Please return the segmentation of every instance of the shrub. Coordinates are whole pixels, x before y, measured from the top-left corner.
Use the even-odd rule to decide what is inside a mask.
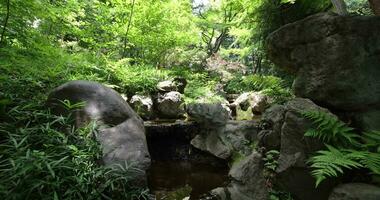
[[[314,126],[304,134],[306,135],[304,136],[317,138],[326,143],[327,150],[318,151],[315,156],[311,157],[308,161],[313,169],[312,174],[315,177],[317,186],[324,180],[329,177],[336,177],[340,174],[343,174],[345,169],[364,168],[369,170],[372,175],[380,175],[380,131],[374,131],[361,134],[356,133],[353,128],[348,127],[344,122],[342,122],[336,117],[330,114],[320,111],[308,111],[302,113],[305,118],[309,119],[313,122]]]
[[[86,127],[78,129],[73,128],[71,119],[60,116],[55,116],[46,111],[40,111],[40,108],[32,104],[14,107],[8,111],[8,121],[0,123],[0,132],[2,136],[0,146],[1,155],[0,160],[0,196],[6,199],[117,199],[132,199],[145,198],[147,191],[132,185],[130,180],[138,171],[129,166],[105,167],[97,163],[101,158],[101,151],[100,147],[94,138],[96,127],[93,123]]]

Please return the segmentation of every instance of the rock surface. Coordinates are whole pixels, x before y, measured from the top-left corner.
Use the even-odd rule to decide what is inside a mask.
[[[267,96],[260,92],[247,92],[242,94],[230,105],[233,106],[240,106],[241,109],[245,111],[249,109],[249,108],[255,113],[260,113],[264,112],[268,105],[269,105]]]
[[[327,198],[332,186],[328,181],[324,182],[315,190],[315,180],[311,175],[306,163],[307,158],[314,152],[323,148],[323,144],[316,139],[304,137],[304,133],[310,128],[311,122],[303,118],[300,113],[301,111],[314,110],[330,111],[318,106],[308,99],[296,98],[281,106],[274,106],[266,111],[263,118],[263,126],[266,128],[259,133],[259,145],[265,147],[266,150],[275,149],[280,151],[277,170],[277,182],[285,191],[289,191],[298,199],[310,199],[314,200],[325,199]]]
[[[268,189],[266,186],[266,181],[263,175],[263,170],[262,155],[256,152],[254,152],[241,161],[233,165],[229,173],[232,180],[230,184],[227,187],[214,189],[211,193],[219,200],[263,200],[268,199]]]
[[[157,109],[160,117],[165,118],[183,118],[183,117],[185,113],[184,106],[184,102],[181,93],[174,91],[170,91],[172,92],[165,93],[164,95],[158,94],[157,105]]]
[[[303,20],[292,23],[282,27],[273,33],[268,38],[267,46],[269,56],[272,61],[279,66],[293,72],[296,76],[293,86],[295,96],[308,98],[319,104],[335,110],[363,113],[377,111],[370,116],[376,116],[376,119],[371,121],[379,121],[380,111],[380,66],[380,18],[367,16],[340,16],[330,13],[321,13],[309,17]],[[358,120],[356,124],[367,129],[374,129],[379,128],[378,123],[363,121]]]
[[[177,77],[172,80],[168,80],[159,82],[156,87],[160,92],[168,92],[175,91],[179,92],[183,94],[184,92],[184,90],[187,84],[187,80],[185,78],[179,77]]]
[[[223,125],[218,125],[214,127],[202,128],[200,134],[191,140],[191,144],[195,147],[199,149],[210,153],[218,157],[223,159],[227,159],[231,157],[234,152],[238,152],[241,154],[248,156],[252,151],[252,147],[250,146],[253,142],[257,140],[258,129],[258,122],[254,121],[237,121],[229,120]]]
[[[71,104],[85,102],[85,106],[73,112],[77,126],[82,126],[94,120],[100,125],[100,129],[97,138],[101,144],[103,149],[103,160],[107,165],[118,164],[123,164],[127,162],[135,165],[135,167],[142,170],[146,170],[150,164],[150,158],[147,146],[144,127],[142,119],[138,116],[123,98],[115,91],[96,82],[84,81],[71,81],[53,90],[49,96],[46,104],[51,108],[54,114],[61,115],[67,115],[68,111],[63,107],[60,101],[69,100]]]
[[[152,97],[140,95],[133,95],[130,101],[131,108],[132,107],[137,114],[145,120],[147,120],[152,119],[154,115],[153,106],[153,102],[151,98]]]
[[[229,107],[224,106],[221,104],[214,104],[200,103],[196,103],[194,104],[190,104],[186,106],[186,111],[190,118],[196,121],[206,127],[214,127],[220,125],[225,125],[227,121],[231,118],[231,111],[227,108]]]
[[[380,198],[380,187],[379,187],[372,185],[361,183],[350,183],[346,184],[340,185],[333,189],[333,190],[328,199],[329,200],[379,200]]]

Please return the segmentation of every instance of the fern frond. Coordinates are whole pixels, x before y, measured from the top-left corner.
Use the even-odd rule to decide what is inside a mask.
[[[369,169],[372,173],[380,175],[380,153],[375,153],[367,151],[362,151],[350,150],[346,150],[350,153],[346,155],[351,159],[358,160],[363,166],[364,167]]]
[[[354,157],[346,150],[341,151],[329,145],[326,144],[327,150],[318,151],[316,156],[310,158],[308,162],[311,163],[311,167],[313,168],[312,172],[312,176],[316,178],[316,187],[324,180],[329,177],[336,177],[340,174],[343,174],[343,170],[346,169],[360,168],[363,167],[363,164],[357,161],[355,157]]]
[[[366,132],[362,135],[362,139],[364,143],[365,147],[370,148],[375,148],[376,151],[380,153],[380,131],[372,131],[370,132]]]
[[[336,144],[340,146],[360,146],[359,138],[358,134],[355,133],[353,128],[347,126],[344,122],[340,121],[337,117],[328,113],[321,111],[306,111],[301,113],[305,118],[311,120],[313,123],[314,127],[306,132],[305,135],[306,136],[317,138],[324,142],[328,143],[332,143]]]

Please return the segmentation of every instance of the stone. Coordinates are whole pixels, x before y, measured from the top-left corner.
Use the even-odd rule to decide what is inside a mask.
[[[156,87],[160,92],[168,92],[175,91],[179,92],[183,94],[186,86],[187,85],[187,81],[185,78],[179,77],[177,77],[171,80],[167,80],[159,82]]]
[[[236,111],[236,118],[239,120],[246,120],[253,119],[254,114],[259,114],[263,113],[268,106],[269,104],[268,97],[261,92],[245,92],[240,95],[234,102],[230,104],[231,108],[235,109]]]
[[[329,200],[379,200],[380,198],[380,187],[363,183],[346,183],[348,184],[343,184],[338,186],[334,188],[328,199]]]
[[[184,94],[185,87],[187,86],[187,80],[185,78],[179,77],[177,77],[173,79],[174,83],[176,86],[177,87],[177,91],[181,93],[182,94]]]
[[[123,98],[115,91],[98,83],[89,81],[71,81],[58,87],[52,91],[48,97],[47,104],[55,115],[68,115],[69,111],[64,107],[61,101],[69,100],[71,105],[81,102],[85,103],[83,107],[77,108],[74,112],[75,122],[77,127],[86,125],[91,121],[95,121],[100,126],[96,137],[102,146],[103,160],[106,165],[121,164],[127,163],[132,164],[138,169],[144,171],[150,166],[150,156],[148,151],[143,123],[142,119],[138,116]]]
[[[260,131],[259,136],[259,145],[267,150],[276,149],[280,151],[278,162],[278,166],[276,170],[277,175],[276,182],[283,190],[288,191],[298,199],[326,199],[335,182],[325,181],[317,188],[315,188],[315,180],[310,174],[310,169],[305,163],[312,153],[323,148],[323,143],[316,139],[312,138],[304,137],[305,132],[311,127],[312,123],[301,115],[300,111],[317,110],[324,111],[331,114],[327,109],[318,106],[309,99],[295,98],[282,105],[276,105],[268,109],[263,115],[263,125],[264,130]]]
[[[189,117],[194,120],[206,127],[211,127],[221,125],[225,125],[227,121],[231,118],[231,111],[228,107],[223,105],[219,103],[212,104],[204,103],[193,103],[195,104],[190,104],[186,106],[186,111]]]
[[[158,83],[156,87],[157,87],[158,90],[162,92],[166,92],[177,91],[177,87],[174,81],[170,80],[165,80],[167,81],[162,81]]]
[[[275,64],[295,74],[296,78],[293,84],[294,93],[298,97],[308,98],[321,105],[335,110],[346,111],[364,112],[376,108],[380,107],[380,61],[380,18],[373,16],[341,16],[331,13],[320,13],[290,24],[284,26],[269,35],[267,42],[268,56]],[[378,122],[380,118],[376,118]]]
[[[228,159],[232,156],[233,152],[238,152],[244,155],[248,156],[252,151],[252,143],[257,140],[258,126],[258,122],[254,121],[239,121],[229,120],[223,125],[218,125],[214,127],[203,128],[203,131],[193,139],[191,140],[191,144],[195,147],[203,151],[208,152],[217,157],[224,159]]]
[[[160,117],[163,118],[183,118],[185,113],[184,104],[184,102],[181,93],[175,91],[171,91],[171,92],[166,93],[163,95],[159,94],[158,96],[157,103],[157,109]]]
[[[231,179],[231,183],[227,187],[221,188],[217,188],[211,191],[211,192],[217,199],[222,200],[261,200],[268,199],[269,191],[266,185],[266,181],[263,175],[263,163],[261,154],[257,152],[253,152],[253,153],[245,158],[241,161],[233,165],[229,173]]]
[[[131,108],[132,107],[137,114],[145,120],[147,120],[152,119],[154,115],[153,106],[153,101],[150,96],[137,95],[133,95],[130,101]]]

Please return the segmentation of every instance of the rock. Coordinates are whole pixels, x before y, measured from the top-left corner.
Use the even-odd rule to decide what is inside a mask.
[[[266,110],[266,111],[263,115],[261,121],[264,127],[270,127],[270,130],[262,130],[258,135],[259,142],[259,146],[263,146],[268,150],[272,150],[274,149],[279,150],[281,142],[281,130],[285,115],[286,109],[285,111],[285,106],[279,105],[274,105]]]
[[[230,104],[231,107],[236,109],[236,111],[237,119],[244,120],[248,119],[252,119],[254,114],[259,114],[263,113],[269,104],[268,101],[268,97],[260,92],[248,92],[241,94],[234,102]]]
[[[302,111],[313,110],[322,110],[331,114],[327,109],[318,106],[308,99],[296,98],[281,106],[277,105],[267,109],[263,116],[263,125],[265,129],[259,133],[259,145],[265,147],[266,150],[277,149],[280,151],[277,170],[276,169],[277,177],[276,182],[283,190],[291,192],[297,199],[314,199],[312,200],[326,199],[332,187],[335,183],[327,181],[323,182],[316,190],[315,185],[315,180],[310,174],[306,161],[312,153],[323,148],[323,144],[319,140],[311,138],[304,137],[304,133],[312,126],[311,122],[302,117],[300,113]]]
[[[173,79],[175,86],[176,84],[177,90],[177,91],[183,94],[184,94],[184,91],[187,84],[187,80],[184,78],[180,77],[176,77],[175,79],[174,77],[174,81]]]
[[[168,92],[175,91],[179,92],[183,94],[184,92],[185,86],[186,88],[187,83],[186,79],[181,77],[177,77],[172,80],[168,80],[159,82],[156,87],[160,92]]]
[[[84,81],[72,81],[58,87],[51,92],[46,103],[51,109],[54,114],[61,115],[66,115],[69,113],[59,101],[69,100],[71,105],[81,102],[85,102],[84,107],[77,109],[74,113],[77,126],[82,126],[94,120],[100,125],[99,132],[96,136],[102,146],[103,156],[103,161],[108,165],[116,164],[133,163],[135,167],[142,170],[146,170],[150,164],[150,158],[146,142],[145,133],[142,119],[138,116],[123,98],[115,91],[96,82]]]
[[[131,97],[130,104],[132,107],[137,113],[140,116],[144,119],[147,120],[152,119],[154,115],[153,108],[153,102],[151,98],[152,97],[139,95],[135,95]]]
[[[166,92],[177,91],[177,87],[175,83],[173,82],[175,81],[169,80],[165,80],[167,81],[162,81],[158,83],[156,87],[157,87],[158,90],[162,92]]]
[[[221,104],[214,104],[200,103],[196,103],[194,104],[190,104],[186,106],[186,111],[189,117],[194,120],[206,127],[211,127],[221,125],[225,125],[226,123],[231,117],[230,115],[231,113],[230,109],[228,107]]]
[[[163,95],[159,94],[158,96],[157,103],[157,109],[160,115],[160,117],[167,118],[180,118],[184,117],[185,112],[184,107],[184,102],[181,93],[174,91],[166,93]]]
[[[266,181],[263,175],[263,170],[262,155],[254,151],[251,155],[245,158],[241,161],[233,165],[229,173],[232,180],[228,186],[224,188],[216,188],[211,192],[217,199],[222,200],[264,200],[269,198],[268,194],[269,194],[268,188],[266,186]]]
[[[340,185],[333,189],[333,190],[328,199],[329,200],[379,200],[380,198],[380,187],[379,187],[372,185],[361,183],[350,183],[346,184]]]
[[[249,155],[252,151],[251,145],[253,141],[257,140],[258,127],[258,123],[254,121],[235,121],[231,120],[227,121],[225,125],[217,125],[214,127],[203,128],[203,131],[192,140],[191,139],[191,144],[195,147],[203,151],[209,152],[217,157],[224,159],[227,159],[231,157],[233,152],[238,152],[244,155]]]
[[[379,53],[380,49],[380,18],[372,16],[340,16],[330,13],[320,13],[282,27],[269,36],[267,42],[268,55],[275,64],[292,72],[297,76],[293,84],[295,96],[308,98],[319,104],[335,110],[346,111],[364,112],[376,108],[380,107],[380,61]]]

